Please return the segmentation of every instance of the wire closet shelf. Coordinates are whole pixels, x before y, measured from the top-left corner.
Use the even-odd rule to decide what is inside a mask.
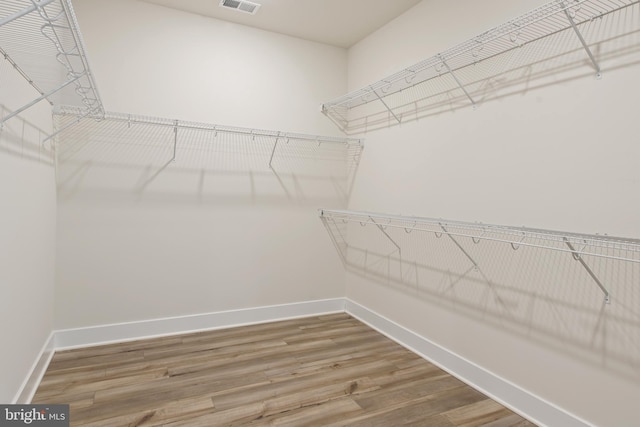
[[[136,115],[116,112],[105,112],[97,116],[88,116],[91,118],[126,123],[128,126],[136,124],[155,125],[155,126],[208,131],[241,135],[252,137],[267,137],[275,139],[293,139],[318,143],[328,143],[353,144],[362,145],[364,140],[357,138],[336,136],[328,136],[252,128],[188,121],[140,115]],[[83,112],[80,108],[68,105],[63,105],[55,108],[54,114],[60,116],[71,116],[77,121],[84,119]]]
[[[112,112],[103,112],[98,116],[86,115],[81,108],[70,106],[57,106],[54,110],[57,128],[55,133],[62,140],[66,141],[66,150],[61,150],[57,155],[65,157],[76,151],[78,142],[82,146],[90,141],[106,144],[126,144],[130,138],[126,137],[126,131],[140,128],[142,133],[134,133],[135,144],[140,144],[147,140],[149,150],[159,150],[170,142],[171,150],[169,162],[175,162],[179,145],[194,146],[203,143],[210,145],[216,141],[227,146],[229,150],[243,153],[240,148],[249,144],[264,147],[258,150],[264,160],[263,168],[273,168],[275,162],[279,156],[301,157],[310,156],[318,160],[318,152],[322,151],[325,156],[345,156],[349,164],[356,163],[363,148],[363,140],[358,138],[328,136],[260,129],[232,126]],[[234,137],[231,139],[218,137],[219,134]],[[256,151],[248,151],[243,154],[256,154]],[[297,148],[289,147],[295,143]],[[79,125],[82,121],[87,124]],[[237,146],[235,151],[233,145]],[[153,130],[158,129],[159,133]]]
[[[477,263],[465,248],[468,243],[477,245],[484,241],[508,244],[514,251],[522,247],[528,247],[567,253],[582,265],[604,294],[606,303],[610,303],[610,292],[594,273],[585,259],[592,257],[614,260],[636,264],[640,264],[640,240],[598,235],[573,233],[530,228],[446,220],[420,217],[392,215],[355,211],[320,209],[319,214],[344,263],[346,258],[345,250],[349,247],[348,239],[340,225],[357,224],[363,227],[370,225],[377,229],[401,254],[402,248],[389,233],[388,229],[403,230],[407,235],[414,232],[423,233],[440,238],[446,235],[477,269]]]
[[[46,99],[52,106],[66,104],[81,108],[82,114],[98,116],[103,113],[103,106],[88,61],[79,27],[70,0],[9,0],[0,2],[0,53],[11,65],[40,95],[32,101],[12,111],[0,119],[0,125],[38,103]]]
[[[523,15],[491,29],[460,44],[369,85],[323,104],[321,110],[328,117],[346,134],[353,134],[408,120],[419,112],[444,102],[465,101],[467,105],[478,106],[475,96],[482,92],[482,82],[517,68],[530,66],[537,62],[577,52],[590,63],[598,79],[601,74],[600,66],[590,47],[595,43],[603,42],[607,37],[596,22],[632,6],[640,4],[639,0],[554,0]],[[619,19],[614,17],[609,22],[611,27],[631,27],[630,31],[637,30],[637,17],[627,16]],[[630,21],[622,25],[620,19]]]

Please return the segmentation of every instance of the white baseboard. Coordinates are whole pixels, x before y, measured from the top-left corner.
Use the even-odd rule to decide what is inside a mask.
[[[20,389],[14,398],[12,403],[17,404],[26,404],[30,403],[45,373],[51,359],[55,351],[54,342],[54,331],[49,336],[38,355],[31,368]]]
[[[452,375],[510,409],[540,426],[557,427],[593,427],[593,425],[571,414],[535,395],[471,362],[431,341],[351,300],[345,299],[345,310],[349,314],[446,371]]]
[[[297,318],[339,312],[344,312],[344,298],[329,299],[233,310],[194,315],[138,321],[55,331],[55,349],[58,350],[120,342],[206,330],[211,330]]]

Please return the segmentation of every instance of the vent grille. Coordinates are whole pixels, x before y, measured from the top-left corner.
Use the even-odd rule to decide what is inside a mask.
[[[242,0],[220,0],[220,6],[223,7],[236,10],[244,13],[253,14],[257,12],[261,5],[250,1]]]

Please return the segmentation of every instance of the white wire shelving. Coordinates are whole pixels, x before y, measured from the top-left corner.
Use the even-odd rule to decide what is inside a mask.
[[[176,160],[176,154],[178,146],[181,142],[189,143],[189,136],[194,133],[202,133],[209,134],[211,141],[219,135],[235,135],[237,142],[257,142],[267,146],[268,160],[265,167],[272,167],[276,156],[288,145],[294,142],[302,143],[311,147],[346,147],[347,151],[353,152],[353,156],[356,161],[364,145],[363,140],[359,138],[340,137],[258,129],[180,120],[112,112],[103,112],[98,116],[86,115],[81,108],[70,106],[59,106],[54,111],[55,116],[60,118],[56,132],[61,138],[74,139],[83,143],[89,142],[97,136],[101,142],[118,142],[127,143],[127,138],[121,139],[122,135],[119,131],[123,129],[141,128],[146,129],[164,129],[171,136],[170,140],[172,151],[172,161]],[[81,126],[74,130],[71,138],[64,133],[79,122],[85,122],[87,126]]]
[[[406,122],[420,117],[440,108],[463,105],[477,106],[480,98],[484,97],[497,78],[515,70],[522,70],[514,80],[530,79],[532,70],[546,61],[553,61],[558,69],[566,68],[569,60],[573,67],[582,68],[588,63],[597,77],[602,76],[599,62],[593,48],[625,34],[636,33],[640,28],[638,0],[554,0],[532,11],[498,26],[447,50],[374,83],[323,104],[322,111],[344,132],[350,135]],[[539,71],[547,76],[550,67]]]
[[[516,227],[418,217],[391,215],[367,212],[322,209],[319,214],[344,264],[350,264],[348,251],[356,246],[350,244],[347,226],[355,224],[364,227],[370,226],[398,253],[398,261],[408,263],[417,261],[410,261],[406,255],[403,260],[403,245],[401,239],[405,240],[411,236],[431,236],[436,238],[432,242],[449,242],[476,269],[480,268],[472,249],[480,247],[483,242],[506,243],[514,252],[523,247],[534,248],[568,254],[582,266],[604,295],[606,304],[610,302],[610,292],[606,284],[601,281],[589,262],[595,259],[610,260],[640,266],[640,240],[620,238],[603,235],[580,234],[522,227]]]
[[[45,100],[53,106],[66,104],[81,108],[84,115],[99,116],[104,110],[88,61],[79,27],[70,0],[9,0],[0,2],[0,55],[13,66],[40,95],[28,103],[0,117],[0,126],[12,118],[36,104]]]
[[[225,174],[240,177],[247,176],[250,181],[256,176],[271,177],[278,181],[285,193],[293,198],[295,192],[302,192],[309,187],[329,186],[329,193],[339,191],[343,198],[350,193],[364,145],[361,139],[239,127],[112,112],[105,112],[98,117],[86,116],[79,107],[60,106],[54,109],[56,159],[60,165],[68,165],[62,173],[72,171],[87,164],[121,170],[154,170],[153,176],[143,178],[140,188],[145,188],[158,176],[165,173],[190,174]]]

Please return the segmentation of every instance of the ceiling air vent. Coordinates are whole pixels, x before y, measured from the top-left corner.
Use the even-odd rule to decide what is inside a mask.
[[[223,7],[236,10],[242,12],[251,14],[255,14],[260,7],[260,4],[244,0],[220,0],[220,6]]]

